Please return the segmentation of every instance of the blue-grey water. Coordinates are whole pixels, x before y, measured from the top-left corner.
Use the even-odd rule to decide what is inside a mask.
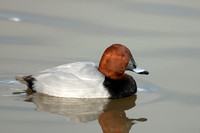
[[[200,2],[195,0],[171,0],[167,1],[151,0],[126,0],[122,1],[116,0],[103,1],[93,0],[81,0],[51,1],[45,0],[41,1],[13,0],[1,0],[0,5],[0,128],[2,133],[21,132],[19,133],[52,132],[83,133],[88,132],[103,133],[137,133],[146,132],[153,133],[158,132],[167,133],[171,132],[192,133],[199,133],[200,129],[199,125],[200,121],[200,90],[199,83],[200,75],[199,71],[200,65],[199,61],[200,57]],[[99,61],[104,50],[113,43],[121,43],[125,45],[130,49],[138,65],[146,69],[151,73],[147,76],[142,76],[129,72],[136,80],[140,91],[134,96],[122,99],[113,100],[105,99],[79,99],[59,98],[38,94],[32,94],[26,93],[26,87],[13,80],[15,75],[24,75],[33,74],[41,70],[72,62],[81,61],[88,61],[99,62]]]

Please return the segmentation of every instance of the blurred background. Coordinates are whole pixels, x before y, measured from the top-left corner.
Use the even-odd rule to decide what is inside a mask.
[[[46,128],[51,127],[51,132],[57,131],[68,132],[102,132],[97,121],[90,122],[85,124],[76,124],[68,122],[64,116],[56,115],[34,111],[35,105],[24,102],[23,96],[16,96],[12,95],[16,88],[24,90],[25,86],[13,83],[13,79],[14,75],[23,75],[32,74],[38,71],[67,63],[79,61],[88,61],[99,62],[102,54],[105,49],[112,44],[119,43],[126,45],[132,53],[138,65],[146,69],[150,72],[150,76],[140,76],[130,73],[135,78],[141,88],[142,86],[147,92],[139,92],[137,95],[136,106],[125,113],[131,117],[144,117],[148,119],[147,122],[136,124],[129,132],[179,132],[186,133],[191,132],[196,133],[200,131],[199,125],[200,121],[200,104],[199,71],[200,65],[199,61],[200,55],[200,1],[196,0],[170,0],[166,1],[160,0],[77,0],[44,0],[40,1],[36,0],[0,0],[0,91],[1,95],[0,99],[0,127],[3,132],[24,132],[47,131]],[[35,121],[30,124],[26,122],[31,120]],[[19,122],[22,124],[15,124]]]

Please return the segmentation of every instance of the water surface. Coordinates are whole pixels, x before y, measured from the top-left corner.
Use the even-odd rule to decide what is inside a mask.
[[[200,29],[199,25],[200,21],[200,2],[193,0],[171,0],[167,1],[147,0],[133,1],[129,0],[121,1],[105,1],[89,0],[81,1],[77,0],[59,1],[32,1],[20,0],[16,1],[6,0],[2,0],[0,6],[0,117],[0,125],[1,131],[6,133],[17,132],[25,133],[26,132],[68,132],[72,133],[89,132],[115,132],[132,133],[147,132],[152,133],[156,132],[169,133],[169,132],[196,133],[200,131],[199,125],[200,121],[200,108],[199,71],[200,65],[199,61],[200,55]],[[15,75],[24,75],[33,74],[38,71],[57,66],[62,64],[79,61],[90,61],[99,62],[101,56],[104,50],[113,43],[121,43],[126,45],[131,51],[138,65],[146,69],[151,73],[147,76],[142,76],[129,72],[135,79],[139,87],[139,92],[134,96],[122,99],[111,100],[107,99],[67,99],[51,97],[39,94],[30,94],[25,91],[26,87],[13,80]]]

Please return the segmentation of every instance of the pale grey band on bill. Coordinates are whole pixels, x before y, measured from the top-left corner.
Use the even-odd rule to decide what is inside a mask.
[[[137,66],[135,60],[133,59],[129,59],[129,62],[126,68],[126,70],[128,70],[136,72],[138,74],[143,74],[148,75],[149,73],[149,72]]]
[[[133,71],[139,74],[143,74],[148,75],[149,73],[149,72],[137,66],[137,67],[133,69]]]

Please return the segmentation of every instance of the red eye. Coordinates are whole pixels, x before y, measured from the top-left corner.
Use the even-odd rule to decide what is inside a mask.
[[[118,56],[122,56],[122,54],[118,54]]]

